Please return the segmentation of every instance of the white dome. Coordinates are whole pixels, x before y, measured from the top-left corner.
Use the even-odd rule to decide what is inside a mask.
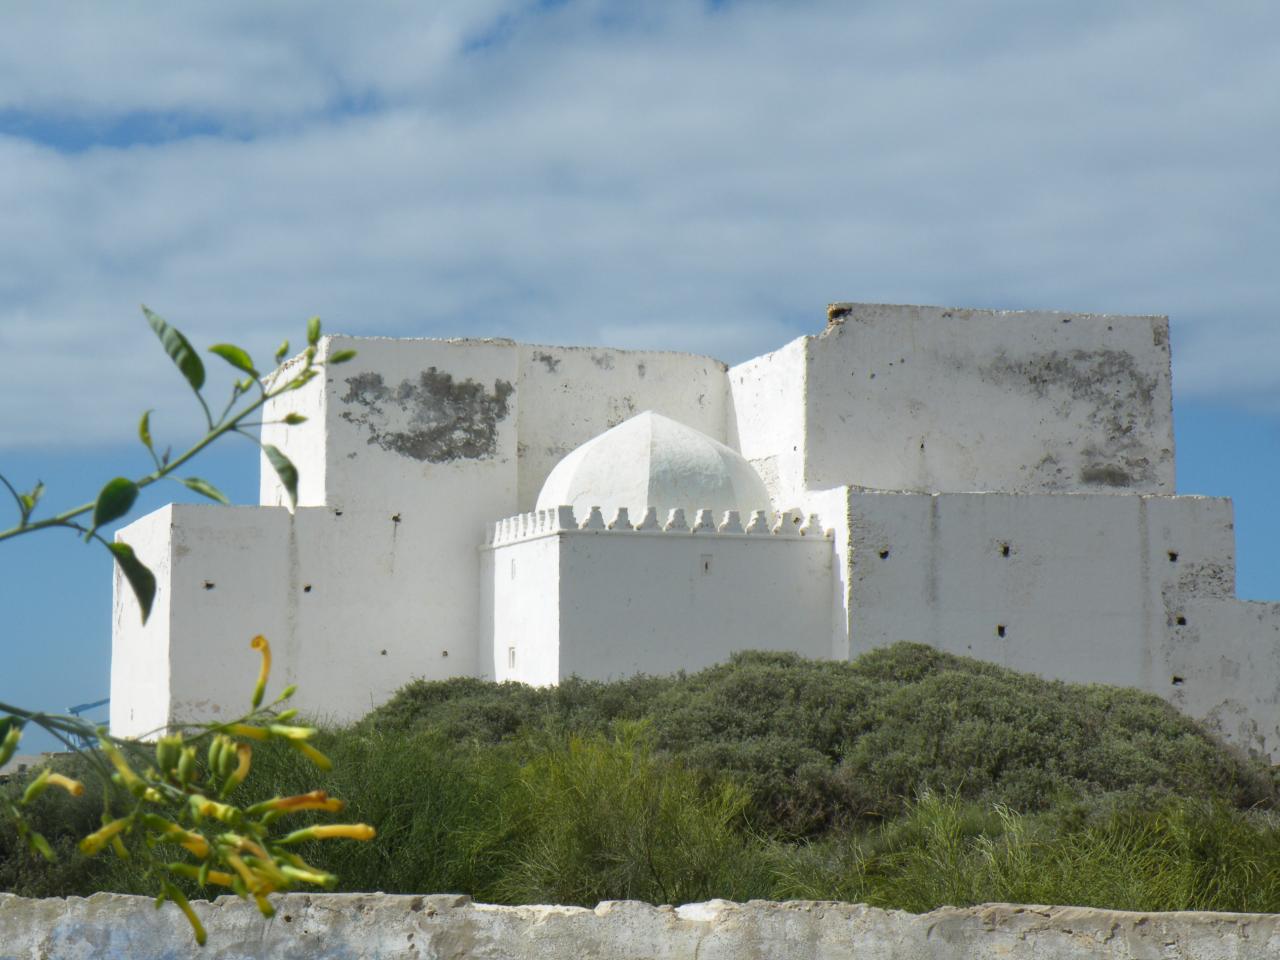
[[[543,486],[535,507],[540,510],[569,504],[581,518],[593,505],[601,508],[607,521],[622,507],[627,507],[633,523],[640,521],[649,505],[655,507],[661,520],[671,508],[714,510],[717,522],[726,510],[738,510],[744,521],[756,510],[770,511],[770,497],[759,475],[740,454],[699,431],[648,410],[604,432],[571,452],[555,466]]]

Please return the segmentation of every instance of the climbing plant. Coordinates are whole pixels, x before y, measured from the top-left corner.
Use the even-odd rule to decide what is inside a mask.
[[[152,731],[153,744],[119,738],[79,717],[50,714],[0,702],[0,766],[16,753],[26,724],[40,727],[89,761],[89,768],[104,782],[102,826],[79,841],[79,852],[91,857],[110,847],[115,856],[134,860],[155,883],[158,904],[171,900],[186,916],[200,945],[207,935],[180,886],[225,888],[256,903],[264,915],[271,916],[270,894],[304,885],[332,888],[338,877],[304,861],[293,849],[301,842],[326,838],[372,839],[375,828],[365,824],[312,824],[288,831],[278,822],[305,811],[340,812],[344,802],[318,790],[241,805],[239,788],[250,775],[254,743],[280,740],[326,770],[330,761],[309,743],[317,730],[293,723],[297,711],[287,705],[295,690],[289,686],[264,706],[271,665],[268,639],[258,635],[249,645],[261,655],[261,666],[248,711],[232,722],[188,725]],[[156,578],[127,542],[107,540],[99,531],[129,514],[141,489],[166,478],[175,480],[201,495],[224,504],[228,499],[206,479],[178,473],[207,446],[233,433],[258,443],[296,507],[298,472],[285,454],[250,431],[263,423],[254,417],[272,398],[307,385],[324,366],[350,361],[355,351],[343,350],[318,359],[321,322],[315,317],[307,323],[307,345],[298,361],[281,367],[290,349],[286,340],[275,353],[276,373],[262,375],[245,349],[224,342],[208,348],[237,372],[225,405],[216,416],[205,395],[206,372],[202,358],[178,329],[144,306],[146,319],[193,393],[205,418],[205,435],[177,457],[168,448],[159,453],[151,432],[149,410],[138,421],[138,438],[151,457],[155,469],[138,478],[116,477],[105,483],[94,501],[40,517],[45,488],[41,481],[22,491],[2,474],[0,480],[17,505],[17,522],[0,532],[0,541],[40,531],[67,529],[107,549],[136,597],[144,623],[149,616],[156,591]],[[31,855],[54,859],[53,849],[25,815],[51,786],[79,797],[84,783],[46,767],[33,777],[20,794],[0,796],[0,815],[9,818]],[[296,426],[306,418],[291,412],[278,422]]]

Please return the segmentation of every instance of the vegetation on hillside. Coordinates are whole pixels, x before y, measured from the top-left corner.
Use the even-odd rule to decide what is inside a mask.
[[[550,690],[466,680],[412,684],[352,728],[328,732],[314,742],[336,761],[318,784],[314,768],[287,747],[263,744],[239,803],[319,787],[350,799],[349,815],[378,826],[378,842],[325,851],[343,889],[406,892],[459,891],[485,901],[581,903],[632,898],[671,904],[715,897],[844,899],[914,910],[987,901],[1068,903],[1118,908],[1280,911],[1280,832],[1276,781],[1269,768],[1232,752],[1158,698],[1127,690],[1057,684],[905,643],[849,663],[812,662],[780,654],[746,654],[698,674],[603,684],[572,681]],[[0,831],[0,888],[35,896],[145,888],[126,861],[77,859],[70,848],[93,820],[92,805],[60,798],[39,812],[41,829],[69,853],[53,868],[20,857],[12,836]]]

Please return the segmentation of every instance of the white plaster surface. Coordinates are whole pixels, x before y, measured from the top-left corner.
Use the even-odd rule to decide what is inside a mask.
[[[739,453],[696,429],[647,410],[602,433],[568,454],[549,475],[535,504],[538,511],[568,504],[580,513],[598,507],[611,518],[622,507],[639,518],[651,506],[663,517],[673,508],[708,508],[718,517],[730,509],[749,517],[755,510],[770,511],[770,496],[758,474]]]
[[[1014,312],[838,303],[836,320],[824,331],[729,372],[743,452],[751,460],[761,455],[750,438],[758,433],[766,450],[779,448],[778,425],[803,420],[803,484],[814,490],[844,484],[887,490],[1042,492],[1097,490],[1109,492],[1174,493],[1174,471],[1168,319],[1043,312]],[[795,404],[795,351],[804,352],[803,413],[771,410],[769,400]],[[796,482],[783,478],[779,490]]]
[[[726,438],[725,365],[710,357],[669,352],[622,350],[594,347],[520,345],[519,352],[518,415],[519,449],[518,505],[508,513],[531,510],[549,473],[562,458],[583,443],[647,409],[672,418],[724,443]]]
[[[381,511],[299,508],[293,516],[283,508],[174,505],[137,522],[164,527],[159,547],[142,554],[158,575],[158,605],[146,627],[142,627],[131,591],[116,589],[118,629],[113,641],[112,731],[119,735],[140,736],[168,722],[225,718],[245,709],[259,663],[247,644],[256,633],[266,634],[275,653],[272,690],[299,683],[295,704],[312,716],[356,720],[414,676],[434,679],[481,673],[477,652],[478,614],[475,603],[459,602],[460,579],[472,590],[480,576],[475,540],[442,545],[437,512],[423,505],[394,516]],[[133,525],[121,535],[133,539]]]
[[[807,338],[802,337],[770,353],[731,368],[727,374],[729,393],[728,443],[736,447],[755,467],[772,495],[774,507],[780,511],[800,507],[804,493],[804,460],[807,447],[805,395]]]
[[[832,631],[832,554],[830,541],[818,536],[614,529],[541,529],[535,524],[525,537],[490,548],[488,563],[493,572],[495,678],[550,684],[571,675],[604,681],[638,673],[657,674],[697,670],[727,659],[732,652],[755,649],[789,650],[810,657],[829,657]]]
[[[265,921],[253,905],[230,897],[192,903],[210,933],[207,947],[195,946],[184,918],[171,905],[157,911],[148,898],[99,893],[89,898],[27,900],[0,893],[0,960],[176,960],[187,957],[214,960],[344,960],[411,957],[433,960],[851,960],[1179,960],[1262,960],[1280,955],[1280,916],[1218,913],[1140,913],[1065,907],[989,904],[968,908],[944,907],[921,916],[854,904],[818,901],[736,903],[719,900],[673,907],[614,900],[591,908],[534,905],[510,907],[476,904],[461,895],[284,895],[275,898],[277,917]]]

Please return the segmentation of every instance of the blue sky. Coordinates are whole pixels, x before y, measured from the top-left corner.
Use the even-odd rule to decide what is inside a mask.
[[[468,0],[317,7],[299,2],[165,5],[52,3],[8,8],[0,38],[0,405],[0,470],[22,484],[44,478],[52,505],[76,501],[140,456],[131,439],[139,412],[155,406],[157,431],[180,441],[197,415],[137,311],[144,301],[182,327],[197,344],[237,341],[263,356],[317,313],[332,331],[387,336],[506,336],[527,340],[692,350],[735,362],[821,327],[827,301],[846,300],[1169,314],[1173,332],[1179,490],[1235,497],[1242,596],[1280,599],[1279,523],[1268,499],[1280,462],[1280,278],[1280,11],[1266,4],[667,2]],[[109,644],[109,567],[98,553],[49,537],[0,545],[6,614],[0,697],[53,708],[106,695]],[[215,452],[199,470],[244,502],[254,500],[256,462],[247,448]]]

